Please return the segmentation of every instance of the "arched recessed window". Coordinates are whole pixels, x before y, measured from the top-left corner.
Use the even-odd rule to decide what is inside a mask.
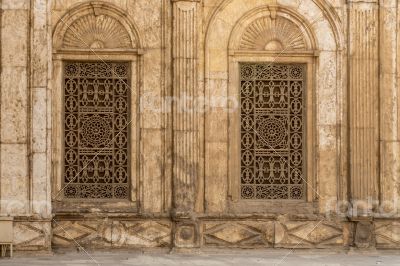
[[[120,209],[135,210],[137,199],[137,145],[135,145],[139,128],[137,116],[137,98],[140,83],[141,53],[140,47],[142,47],[136,27],[126,16],[123,11],[112,5],[101,3],[80,4],[68,12],[56,26],[53,37],[53,64],[54,68],[53,93],[55,114],[53,118],[53,143],[54,165],[53,196],[55,210],[68,211],[68,206],[73,207],[72,200],[83,202],[79,207],[110,209]],[[111,201],[103,206],[96,205],[96,200]]]
[[[301,20],[286,13],[286,10],[272,10],[247,15],[238,22],[231,35],[229,57],[230,95],[237,99],[239,108],[230,115],[230,169],[231,193],[233,200],[238,202],[265,201],[299,201],[306,202],[313,200],[313,194],[308,192],[313,186],[313,166],[309,159],[312,155],[313,131],[312,123],[313,79],[315,41],[311,38],[312,34],[302,26]]]

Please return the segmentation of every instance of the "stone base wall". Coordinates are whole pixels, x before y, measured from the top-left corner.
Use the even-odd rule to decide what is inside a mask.
[[[82,247],[92,249],[110,249],[119,248],[128,249],[151,248],[246,248],[258,249],[271,248],[304,249],[326,249],[345,250],[352,247],[359,248],[400,249],[400,222],[392,220],[383,220],[366,223],[371,225],[372,230],[365,230],[365,221],[361,227],[359,221],[338,221],[322,219],[309,220],[293,219],[228,219],[202,218],[194,222],[173,221],[166,218],[154,219],[109,217],[105,218],[82,218],[74,219],[65,217],[52,222],[52,233],[50,233],[49,223],[30,222],[15,222],[16,251],[49,250],[51,237],[51,245],[53,249],[65,248],[69,249]]]
[[[171,241],[172,223],[167,220],[143,220],[131,219],[127,220],[115,218],[107,218],[103,219],[87,219],[83,220],[79,219],[73,220],[58,219],[52,223],[53,229],[52,248],[76,248],[80,246],[92,248],[142,248],[171,247]]]
[[[258,220],[236,220],[232,221],[204,221],[202,224],[202,245],[205,247],[229,247],[252,248],[319,248],[344,247],[348,241],[347,237],[350,225],[348,223],[327,221],[284,221]]]

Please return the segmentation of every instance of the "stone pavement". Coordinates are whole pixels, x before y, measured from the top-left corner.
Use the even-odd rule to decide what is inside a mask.
[[[240,250],[230,250],[228,251],[204,251],[197,253],[192,253],[186,254],[176,253],[168,254],[164,252],[148,252],[144,253],[136,251],[93,252],[89,252],[89,255],[82,252],[70,252],[62,254],[58,253],[51,256],[35,256],[0,259],[0,265],[9,265],[13,266],[20,265],[47,266],[45,265],[70,266],[97,265],[121,265],[160,266],[180,265],[201,266],[248,266],[252,265],[273,266],[277,265],[284,266],[288,265],[303,266],[368,266],[372,265],[393,266],[400,266],[400,252],[396,251],[381,253],[383,252],[345,253],[328,253],[325,251],[298,251],[292,252],[289,250],[268,251]]]

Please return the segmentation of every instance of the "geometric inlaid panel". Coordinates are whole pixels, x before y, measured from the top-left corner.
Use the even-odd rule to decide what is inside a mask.
[[[379,248],[388,248],[399,249],[400,247],[400,222],[390,221],[376,221],[375,224],[375,230],[376,246]]]
[[[253,221],[233,221],[231,222],[205,222],[203,225],[203,245],[207,246],[230,247],[273,247],[274,221],[268,221],[263,222]]]
[[[14,233],[14,249],[20,251],[28,251],[49,250],[51,245],[50,246],[51,232],[51,226],[50,222],[35,222],[32,221],[28,222],[14,222],[13,235]]]
[[[170,246],[171,238],[171,223],[167,221],[113,221],[105,219],[97,220],[71,221],[53,221],[53,235],[52,244],[56,247],[77,247],[77,243],[82,246],[87,247],[114,247],[118,248],[123,247],[163,247]]]
[[[275,247],[294,248],[306,248],[341,246],[344,244],[343,228],[343,224],[326,221],[289,221],[284,223],[277,222],[275,226]]]
[[[240,68],[240,92],[241,110],[240,114],[241,124],[241,198],[248,200],[260,199],[277,200],[304,200],[306,195],[304,178],[305,178],[305,89],[305,65],[301,64],[241,63]]]
[[[145,221],[147,222],[139,221],[113,221],[113,227],[112,246],[115,247],[169,247],[171,244],[171,223],[164,221]]]
[[[202,227],[202,246],[253,248],[257,247],[292,248],[327,248],[337,246],[344,246],[344,224],[327,221],[286,221],[282,222],[267,220],[245,220],[241,221],[204,221]]]
[[[64,177],[63,182],[65,187],[64,194],[65,198],[82,199],[128,199],[129,193],[129,136],[128,132],[129,114],[129,102],[128,98],[129,92],[129,68],[128,63],[96,62],[66,62],[64,71]]]

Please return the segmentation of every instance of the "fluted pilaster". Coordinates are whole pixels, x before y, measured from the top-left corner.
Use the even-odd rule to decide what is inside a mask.
[[[351,197],[354,203],[358,204],[357,208],[365,209],[368,199],[372,200],[377,199],[379,189],[378,185],[379,173],[379,85],[378,37],[379,31],[379,8],[378,3],[354,3],[350,5],[349,18],[349,50],[350,54],[349,75],[349,97],[350,129],[350,161]],[[360,212],[354,215],[360,215]]]
[[[173,0],[173,94],[174,98],[173,105],[173,163],[174,205],[176,213],[189,213],[193,211],[196,197],[196,185],[198,180],[199,164],[199,118],[195,104],[198,90],[197,81],[198,47],[198,24],[197,22],[199,1],[181,1]]]

